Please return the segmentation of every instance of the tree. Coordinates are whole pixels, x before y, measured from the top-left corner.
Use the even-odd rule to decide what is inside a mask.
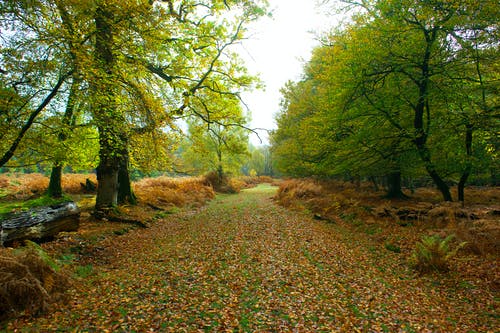
[[[147,22],[165,28],[158,30],[148,30],[159,34],[140,35],[144,44],[151,48],[137,48],[136,44],[126,49],[125,56],[128,66],[135,66],[140,73],[160,86],[158,79],[168,83],[168,102],[164,115],[150,117],[144,127],[160,127],[177,115],[182,116],[191,111],[209,123],[212,122],[195,108],[191,108],[192,101],[201,102],[202,98],[198,96],[201,91],[207,91],[221,95],[227,94],[238,95],[230,88],[249,85],[253,82],[250,77],[239,74],[245,69],[238,65],[235,57],[226,53],[227,47],[241,39],[245,22],[262,14],[261,10],[256,4],[236,1],[232,2],[212,1],[205,3],[181,1],[177,5],[167,0],[167,6],[149,6],[143,3],[139,12],[146,16],[155,13]],[[121,137],[110,140],[105,138],[101,143],[100,172],[108,171],[109,185],[104,186],[113,193],[116,182],[114,174],[118,172],[120,163],[114,155],[123,157],[127,156],[127,138],[132,134],[112,128],[111,133],[122,133]],[[236,17],[236,24],[219,20],[230,6],[235,6],[242,13]],[[98,191],[99,205],[108,206],[115,204],[115,199]],[[112,45],[112,35],[104,37],[105,45]],[[107,71],[110,72],[109,61],[113,61],[112,52],[108,53]],[[98,119],[98,123],[111,124],[105,119]],[[104,31],[112,31],[112,27],[103,26]],[[113,110],[107,110],[103,115],[114,114]],[[114,92],[110,91],[106,95],[111,98]],[[104,146],[111,141],[114,147]],[[105,14],[103,22],[112,14]],[[137,89],[139,95],[148,95]],[[103,100],[103,96],[98,96],[95,100]],[[144,70],[153,75],[148,77]],[[132,80],[125,80],[127,86]],[[170,36],[174,30],[176,37]],[[122,121],[116,123],[117,129]],[[106,103],[108,108],[113,103]],[[121,118],[113,115],[112,119]],[[122,166],[129,165],[123,161]],[[226,28],[234,26],[234,30]],[[207,31],[213,32],[207,35]],[[151,111],[148,107],[145,111]],[[140,16],[141,21],[145,18]]]
[[[407,148],[397,134],[391,134],[391,125],[369,109],[373,106],[366,104],[354,104],[352,98],[357,82],[351,72],[355,70],[354,64],[350,63],[352,55],[345,50],[359,43],[352,36],[345,34],[331,39],[329,46],[315,48],[311,61],[306,65],[304,79],[296,84],[289,84],[283,91],[284,96],[283,111],[277,118],[278,128],[273,134],[273,151],[276,156],[278,167],[283,171],[284,162],[292,167],[298,175],[336,176],[346,177],[353,180],[360,177],[387,176],[389,183],[388,197],[403,197],[400,178],[405,165],[404,160],[408,160]]]
[[[28,45],[33,51],[32,61],[45,71],[37,75],[39,85],[58,79],[51,92],[27,118],[26,125],[20,128],[18,137],[2,159],[6,161],[12,157],[16,148],[33,121],[53,98],[60,95],[60,88],[67,82],[81,82],[81,87],[87,91],[86,97],[90,106],[87,114],[99,133],[99,163],[97,170],[99,183],[96,204],[96,210],[104,210],[117,204],[119,200],[133,200],[128,173],[131,143],[138,142],[134,137],[150,133],[167,132],[177,118],[196,115],[209,122],[205,115],[190,106],[193,100],[202,100],[200,93],[206,91],[223,95],[238,96],[240,88],[253,86],[254,78],[248,76],[236,57],[228,51],[230,46],[244,38],[244,24],[264,14],[262,3],[236,0],[172,1],[48,1],[39,0],[31,2],[8,2],[1,4],[2,24],[7,26],[14,22],[6,47],[2,47],[2,72],[13,76],[33,75],[33,67],[17,65],[29,58],[14,56],[20,45]],[[50,55],[51,67],[38,58],[36,51]],[[26,81],[13,79],[6,89]],[[58,54],[48,52],[55,44]],[[22,103],[23,94],[18,94],[21,105],[29,105]],[[69,120],[71,107],[67,108]]]
[[[446,200],[452,200],[447,179],[461,173],[458,192],[463,192],[463,186],[473,166],[479,166],[477,159],[485,160],[485,156],[494,154],[492,149],[486,154],[485,144],[474,144],[472,134],[477,131],[478,138],[488,138],[498,126],[498,117],[493,116],[497,103],[497,85],[498,71],[492,63],[498,62],[498,26],[490,12],[497,13],[499,8],[491,0],[481,4],[462,1],[432,1],[418,2],[410,0],[346,2],[357,8],[351,23],[337,29],[324,39],[324,45],[315,49],[311,60],[306,66],[303,80],[288,84],[283,91],[284,100],[281,113],[277,117],[278,129],[272,134],[273,150],[279,169],[289,174],[331,176],[346,174],[350,176],[386,176],[389,181],[388,196],[402,197],[401,176],[407,174],[419,174],[421,166],[432,179]],[[491,67],[488,71],[478,70],[478,65]],[[483,102],[484,96],[488,96],[488,103]],[[484,124],[494,124],[490,128]]]
[[[248,154],[248,131],[240,125],[244,123],[240,107],[237,100],[231,99],[225,105],[225,109],[226,115],[219,119],[213,119],[208,123],[198,118],[194,118],[188,122],[188,144],[183,153],[183,160],[189,165],[198,173],[213,171],[217,173],[219,181],[223,180],[228,172],[235,173],[239,173],[243,164],[245,158]],[[216,103],[222,107],[221,103],[221,99]],[[209,107],[205,103],[203,107]]]
[[[398,95],[406,108],[412,111],[413,124],[410,128],[393,117],[396,112],[385,109],[380,111],[389,117],[395,129],[404,131],[414,145],[428,173],[442,194],[444,200],[452,201],[449,187],[441,175],[447,171],[439,171],[440,166],[433,157],[433,145],[437,146],[438,142],[432,141],[434,135],[439,132],[438,126],[451,121],[448,102],[451,96],[456,96],[456,92],[446,89],[451,86],[456,88],[454,73],[467,72],[468,62],[462,53],[453,36],[466,35],[479,28],[496,30],[496,24],[487,12],[496,7],[492,1],[481,4],[458,1],[443,2],[439,1],[416,2],[411,0],[386,2],[376,1],[364,1],[360,4],[368,13],[362,19],[366,27],[364,31],[370,42],[377,46],[377,51],[362,57],[371,66],[362,73],[362,84],[359,89],[359,96],[375,106],[380,104],[383,97],[379,95],[390,81],[398,81],[401,88]],[[466,121],[465,130],[467,156],[471,156],[472,131],[473,125]],[[469,171],[470,163],[460,182],[462,187]],[[491,40],[482,46],[488,48],[496,43]],[[458,91],[464,94],[466,89],[462,87]]]
[[[40,20],[40,17],[50,17],[50,12],[42,1],[38,2],[27,2],[7,1],[0,4],[0,27],[2,31],[2,40],[0,44],[0,75],[2,75],[2,108],[1,113],[2,129],[2,153],[0,159],[0,166],[5,165],[14,155],[26,134],[35,121],[56,97],[72,73],[72,69],[67,67],[66,57],[63,51],[55,46],[58,38],[57,30],[52,23],[45,20]]]

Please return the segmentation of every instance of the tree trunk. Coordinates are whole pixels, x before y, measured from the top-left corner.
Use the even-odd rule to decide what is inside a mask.
[[[96,202],[96,211],[103,211],[117,205],[118,189],[118,173],[120,166],[120,154],[123,150],[123,144],[121,137],[124,120],[117,106],[117,91],[115,74],[115,57],[113,53],[113,31],[112,26],[114,19],[113,14],[104,6],[98,5],[95,12],[95,23],[96,27],[94,63],[95,67],[95,77],[93,81],[93,115],[98,127],[99,135],[99,165],[97,169],[98,184]]]
[[[54,198],[61,198],[63,194],[61,181],[62,177],[62,165],[56,163],[52,168],[50,178],[49,184],[47,192],[48,196]]]
[[[499,186],[500,184],[500,183],[497,170],[493,167],[491,167],[490,170],[490,185],[493,186]]]
[[[472,164],[471,160],[472,152],[473,127],[471,124],[467,124],[466,127],[465,139],[466,155],[466,165],[464,170],[460,178],[458,185],[458,200],[463,203],[465,198],[464,193],[465,189],[465,185],[470,174],[472,169]]]
[[[112,159],[106,162],[102,160],[97,168],[97,177],[98,183],[96,201],[96,209],[97,211],[108,208],[115,207],[118,203],[117,199],[118,195],[118,174],[119,166],[117,162]]]
[[[224,174],[222,165],[219,164],[217,168],[217,174],[219,183],[222,183],[223,181]]]
[[[131,184],[129,172],[129,158],[128,147],[122,153],[120,157],[119,167],[118,174],[118,194],[117,198],[118,204],[130,204],[134,205],[137,204],[137,199],[133,191]]]
[[[433,46],[437,39],[437,30],[431,30],[423,29],[425,35],[426,45],[420,69],[422,71],[420,79],[416,80],[418,91],[418,97],[414,109],[414,125],[415,137],[413,141],[416,146],[418,152],[421,159],[424,163],[426,170],[443,196],[443,201],[452,201],[449,187],[439,175],[431,159],[430,152],[427,145],[427,141],[431,119],[430,105],[428,99],[430,78],[432,74],[431,67],[431,55]],[[426,123],[424,126],[424,113],[426,116]]]
[[[374,176],[370,176],[369,179],[372,183],[374,187],[374,190],[378,192],[379,190],[379,188],[376,177]]]
[[[64,127],[59,131],[58,138],[59,142],[63,142],[67,140],[67,136],[66,131],[70,131],[74,126],[75,121],[74,120],[75,103],[79,87],[80,87],[81,79],[77,78],[75,74],[73,74],[73,79],[72,81],[65,112],[62,123]],[[63,194],[61,181],[62,179],[62,170],[63,166],[62,161],[56,160],[52,168],[48,190],[48,195],[53,198],[60,198]]]
[[[222,145],[221,141],[219,137],[217,137],[219,146],[218,144],[217,155],[218,163],[217,170],[218,180],[219,184],[223,184],[224,180],[224,174],[222,162],[222,154],[221,145]]]
[[[388,190],[386,196],[387,198],[396,199],[400,199],[407,198],[407,196],[402,192],[401,181],[401,172],[399,171],[395,171],[390,173],[387,177]]]
[[[0,158],[0,167],[5,165],[13,156],[15,152],[25,135],[32,125],[34,123],[35,119],[44,109],[58,93],[60,88],[65,81],[71,73],[68,73],[60,77],[58,81],[49,94],[35,110],[31,112],[30,116],[26,122],[23,126],[19,131],[16,138],[12,143],[7,151]]]
[[[453,201],[452,198],[449,187],[439,175],[430,159],[430,153],[426,147],[418,147],[417,145],[418,152],[425,166],[427,172],[442,195],[444,201]]]
[[[77,206],[74,202],[67,202],[48,207],[42,207],[34,208],[28,211],[13,214],[3,219],[0,224],[0,246],[14,242],[28,239],[33,240],[45,239],[56,235],[62,231],[74,231],[78,229],[80,212]]]

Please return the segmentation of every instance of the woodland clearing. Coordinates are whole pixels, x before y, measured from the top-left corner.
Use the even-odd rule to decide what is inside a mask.
[[[70,266],[78,266],[78,276],[74,281],[66,302],[54,304],[52,311],[37,317],[20,317],[5,324],[4,330],[18,332],[63,331],[90,332],[104,331],[125,332],[222,332],[490,332],[498,328],[498,290],[492,280],[479,276],[464,275],[454,269],[464,263],[474,264],[474,256],[470,254],[456,259],[448,273],[419,274],[409,266],[406,256],[389,250],[373,238],[371,233],[357,232],[346,223],[316,220],[308,210],[294,211],[278,206],[273,198],[277,187],[261,185],[237,194],[219,195],[206,206],[159,215],[147,229],[114,230],[106,237],[95,235],[79,240],[72,234],[43,246],[53,256],[71,261]],[[497,260],[489,261],[493,276],[498,276]]]

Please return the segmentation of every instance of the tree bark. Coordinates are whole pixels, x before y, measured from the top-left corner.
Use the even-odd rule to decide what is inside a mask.
[[[430,106],[428,101],[429,85],[431,74],[430,66],[431,52],[433,45],[436,41],[438,31],[434,30],[429,31],[424,28],[423,32],[424,32],[426,43],[426,47],[420,68],[422,72],[420,78],[416,81],[418,89],[418,98],[414,108],[414,125],[415,137],[413,141],[429,175],[433,180],[435,184],[441,193],[444,201],[452,201],[449,187],[440,176],[432,162],[430,152],[428,148],[427,143],[430,121]],[[427,115],[427,121],[426,126],[424,126],[424,115]]]
[[[118,177],[118,195],[117,200],[118,204],[130,204],[134,205],[137,204],[137,199],[134,193],[131,185],[129,169],[129,152],[126,146],[123,152],[122,152],[119,164]]]
[[[49,184],[47,192],[48,195],[53,198],[61,198],[63,194],[62,185],[62,165],[57,163],[52,167]]]
[[[379,190],[379,188],[376,177],[374,176],[370,176],[369,179],[372,183],[374,188],[374,190],[378,192]]]
[[[427,172],[442,195],[444,201],[453,201],[452,198],[449,187],[439,175],[430,159],[430,154],[427,147],[418,147],[417,145],[419,155],[424,163]]]
[[[96,211],[103,211],[117,205],[118,189],[118,173],[120,166],[120,154],[123,143],[120,137],[123,120],[121,115],[118,110],[116,92],[116,81],[114,77],[115,67],[115,57],[113,53],[113,31],[112,26],[113,18],[113,14],[108,10],[102,6],[97,6],[95,13],[95,23],[96,27],[94,63],[96,67],[96,73],[93,88],[93,94],[94,108],[93,113],[99,132],[99,164],[97,168],[97,174],[98,184],[96,200]]]
[[[97,168],[97,178],[98,182],[96,200],[96,210],[100,210],[117,206],[118,200],[118,174],[119,166],[116,159],[105,158],[107,157],[104,153],[104,161],[102,157],[98,167]],[[100,154],[101,157],[103,154]]]
[[[395,171],[390,173],[387,177],[388,190],[386,196],[387,198],[396,199],[403,199],[408,197],[402,192],[401,181],[401,172],[399,171]]]
[[[59,132],[58,139],[61,143],[67,140],[66,130],[70,130],[74,125],[74,115],[77,92],[81,82],[81,79],[76,78],[76,75],[73,75],[73,80],[71,84],[70,92],[67,101],[66,108],[62,123],[63,127]],[[58,198],[62,197],[63,193],[61,181],[62,179],[62,172],[63,164],[61,160],[56,160],[52,168],[48,190],[48,195],[53,198]]]
[[[0,159],[0,167],[5,165],[13,156],[22,139],[23,139],[26,133],[32,125],[34,123],[35,119],[41,112],[51,101],[58,93],[61,86],[71,73],[68,73],[60,77],[58,81],[49,94],[36,109],[31,113],[29,118],[20,130],[18,135],[9,148]]]
[[[0,245],[9,244],[15,241],[19,241],[28,239],[33,240],[45,239],[56,235],[62,231],[74,231],[78,229],[79,225],[79,221],[80,211],[74,202],[68,202],[46,207],[34,208],[28,211],[18,213],[8,216],[1,221],[0,228]]]
[[[466,157],[466,165],[464,170],[460,178],[458,185],[458,200],[463,203],[465,199],[465,185],[471,172],[472,168],[472,164],[471,160],[472,152],[473,128],[472,124],[467,124],[466,127],[465,139]]]

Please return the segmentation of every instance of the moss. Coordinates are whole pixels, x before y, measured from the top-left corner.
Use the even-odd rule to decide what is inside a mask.
[[[18,202],[0,202],[0,219],[3,218],[11,213],[18,211],[26,211],[32,208],[38,207],[49,206],[73,200],[69,196],[64,196],[60,198],[55,199],[45,195],[35,199]]]

